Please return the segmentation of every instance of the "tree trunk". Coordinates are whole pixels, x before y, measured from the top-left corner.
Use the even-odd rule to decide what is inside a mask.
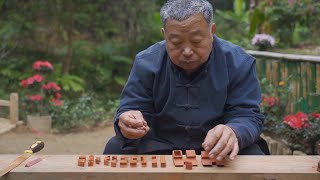
[[[70,1],[68,4],[68,9],[70,13],[69,17],[68,18],[68,22],[69,22],[67,26],[67,44],[68,48],[67,51],[67,55],[63,63],[63,74],[69,74],[69,73],[71,66],[72,59],[73,53],[73,46],[72,48],[73,42],[73,37],[74,19],[73,20],[74,12],[74,6],[72,2]]]

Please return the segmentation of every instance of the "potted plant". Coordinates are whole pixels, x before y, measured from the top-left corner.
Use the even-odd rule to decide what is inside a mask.
[[[270,35],[266,34],[255,34],[255,35],[252,40],[252,45],[257,46],[258,50],[261,51],[265,51],[270,48],[273,47],[274,47],[275,43],[275,39]]]
[[[52,106],[62,106],[61,96],[61,92],[60,94],[61,89],[59,85],[54,82],[50,81],[48,82],[46,77],[49,73],[53,71],[53,65],[47,61],[42,61],[38,60],[33,65],[33,70],[36,71],[36,74],[21,81],[21,86],[25,88],[27,92],[25,98],[27,105],[27,110],[29,115],[27,117],[27,125],[30,127],[42,132],[50,132],[51,128],[51,124],[52,122],[50,114],[50,109],[52,109]]]

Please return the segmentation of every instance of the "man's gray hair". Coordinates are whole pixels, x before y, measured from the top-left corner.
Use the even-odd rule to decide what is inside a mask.
[[[191,16],[197,14],[202,14],[209,25],[210,24],[211,24],[213,20],[213,8],[211,4],[206,0],[168,0],[162,7],[160,11],[161,20],[164,28],[165,24],[168,19],[171,19],[179,21],[183,21],[187,19]]]

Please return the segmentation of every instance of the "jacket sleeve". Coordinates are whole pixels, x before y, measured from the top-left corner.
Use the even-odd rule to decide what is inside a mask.
[[[226,125],[233,129],[238,139],[239,143],[239,148],[242,149],[254,143],[259,137],[262,131],[264,120],[264,116],[260,112],[261,92],[258,79],[257,79],[255,67],[255,60],[250,55],[250,58],[246,59],[232,75],[228,89],[228,95],[227,100],[225,106],[225,117]]]
[[[119,128],[118,124],[119,120],[119,116],[124,112],[131,110],[136,110],[141,111],[145,120],[149,122],[154,111],[153,107],[152,90],[154,78],[154,75],[151,71],[150,65],[146,59],[148,57],[139,57],[137,56],[135,60],[129,76],[126,84],[121,94],[119,107],[115,115],[114,121],[114,125],[116,136],[122,137],[125,141],[129,143],[134,143],[138,141],[128,139],[123,136]]]

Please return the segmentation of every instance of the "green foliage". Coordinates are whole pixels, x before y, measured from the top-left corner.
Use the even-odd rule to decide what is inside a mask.
[[[248,12],[246,9],[246,4],[244,0],[235,0],[234,3],[233,7],[233,11],[224,11],[216,10],[216,15],[214,19],[217,25],[217,34],[221,37],[245,48],[250,46],[250,41],[247,36],[247,30],[249,26],[249,22],[248,24],[249,18]]]
[[[287,1],[272,1],[272,3],[269,1],[262,1],[252,14],[250,18],[250,26],[249,35],[252,36],[257,31],[260,33],[272,34],[277,36],[282,44],[292,46],[294,42],[294,37],[299,39],[297,32],[302,29],[307,28],[312,31],[301,31],[301,33],[304,37],[308,37],[306,35],[312,36],[319,31],[320,24],[317,19],[320,15],[320,3],[315,0],[297,0],[291,4]]]
[[[97,100],[93,98],[92,99],[92,95],[85,95],[76,100],[64,100],[64,102],[63,106],[54,108],[52,114],[53,123],[53,127],[62,130],[67,130],[71,128],[74,128],[80,125],[84,125],[86,124],[93,125],[104,120],[107,116],[106,117],[106,112],[101,106]]]
[[[62,87],[65,91],[80,92],[84,91],[84,88],[85,84],[83,80],[77,76],[69,75],[64,75],[59,79],[57,80]]]

